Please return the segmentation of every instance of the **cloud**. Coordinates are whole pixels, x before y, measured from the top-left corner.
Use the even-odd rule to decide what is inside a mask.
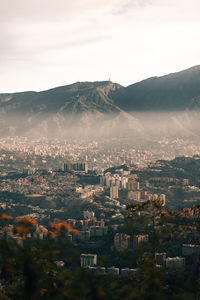
[[[66,0],[19,0],[15,1],[11,0],[3,1],[5,0],[0,0],[1,16],[1,21],[18,21],[18,22],[22,21],[33,20],[42,20],[45,22],[49,20],[53,21],[66,20],[80,14],[98,9],[105,8],[105,6],[109,6],[107,1],[103,0],[74,0],[72,1]],[[114,3],[114,1],[110,0],[110,3]],[[114,0],[120,2],[122,0]]]
[[[134,9],[134,10],[138,10],[138,8],[146,8],[144,7],[152,3],[152,0],[126,0],[118,6],[116,7],[114,7],[113,14],[119,15],[123,15],[128,13]]]
[[[0,0],[0,5],[2,18],[0,20],[0,36],[1,40],[0,51],[0,63],[4,65],[19,60],[19,62],[26,59],[34,61],[42,55],[52,51],[61,50],[66,47],[67,52],[69,48],[95,44],[107,38],[108,34],[104,32],[104,27],[98,21],[102,12],[99,9],[105,1],[94,1],[86,0],[80,1],[76,0],[72,1],[61,0],[55,1],[40,0],[30,1],[19,0],[14,2],[10,0],[6,1]],[[96,10],[96,13],[89,13]]]
[[[68,82],[80,80],[96,80],[110,77],[114,80],[125,85],[149,76],[163,74],[169,71],[179,70],[194,64],[199,64],[200,58],[200,45],[198,39],[200,28],[200,21],[199,16],[200,4],[199,0],[149,0],[26,0],[0,0],[1,15],[0,20],[0,67],[4,74],[0,76],[1,85],[9,88],[11,85],[16,87],[28,85],[28,89],[37,82],[35,89],[40,89],[53,86],[64,79]],[[20,73],[24,80],[19,83]],[[29,72],[29,76],[23,75]]]

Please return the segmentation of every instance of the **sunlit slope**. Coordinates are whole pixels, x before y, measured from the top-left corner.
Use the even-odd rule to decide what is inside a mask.
[[[91,136],[107,134],[109,136],[118,132],[131,129],[134,124],[135,131],[141,131],[141,126],[134,117],[128,114],[115,104],[113,95],[117,93],[118,90],[124,88],[119,85],[108,81],[104,82],[80,82],[70,85],[56,88],[40,92],[31,92],[12,94],[0,94],[0,100],[1,128],[4,128],[3,132],[8,131],[8,134],[30,134],[34,136],[38,134],[49,136],[54,135],[64,136],[66,134],[78,136]]]
[[[38,92],[26,92],[10,94],[0,94],[0,109],[2,112],[27,113],[36,113],[41,112],[45,113],[68,112],[80,113],[84,111],[89,111],[93,112],[98,111],[106,113],[107,112],[118,112],[119,108],[114,104],[112,97],[112,93],[118,89],[120,89],[120,85],[110,82],[87,82],[79,83],[79,82],[74,84],[55,88],[46,91]]]

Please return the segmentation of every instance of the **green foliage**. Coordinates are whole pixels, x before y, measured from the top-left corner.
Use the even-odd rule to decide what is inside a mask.
[[[195,225],[199,234],[200,230],[199,213],[199,206],[195,208],[197,217],[192,225],[182,214],[175,211],[166,210],[157,199],[141,204],[133,205],[127,204],[127,226],[134,234],[149,233],[149,244],[138,248],[136,252],[124,251],[120,253],[120,259],[137,263],[137,272],[132,275],[120,276],[97,275],[79,267],[80,252],[68,241],[66,234],[67,230],[74,231],[71,227],[64,222],[50,224],[54,231],[48,233],[42,240],[34,236],[37,222],[29,218],[25,219],[17,218],[17,222],[21,222],[21,226],[14,225],[13,235],[7,235],[5,229],[12,221],[9,216],[1,214],[0,261],[0,299],[38,300],[43,299],[71,300],[116,299],[138,300],[169,299],[194,299],[199,293],[199,259],[197,258],[195,265],[188,265],[184,268],[172,270],[157,266],[155,259],[156,252],[163,251],[173,254],[173,247],[182,243],[183,239],[187,239],[191,234]],[[100,255],[99,260],[99,265],[109,265],[109,255]],[[62,260],[65,264],[62,268],[57,262]]]

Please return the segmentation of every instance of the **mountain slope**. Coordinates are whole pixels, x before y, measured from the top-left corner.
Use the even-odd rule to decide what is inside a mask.
[[[127,112],[134,111],[152,111],[156,110],[171,111],[190,109],[200,109],[200,66],[196,66],[180,72],[174,73],[160,77],[153,77],[131,85],[125,88],[115,83],[109,81],[101,82],[78,82],[70,85],[54,88],[46,91],[38,92],[28,92],[9,94],[0,94],[0,113],[39,113],[70,113],[79,114],[84,112],[119,113],[122,109]]]
[[[0,94],[0,135],[27,135],[35,137],[39,134],[43,136],[58,136],[63,137],[66,135],[79,137],[112,136],[120,136],[129,135],[131,138],[139,133],[150,138],[156,134],[159,136],[173,134],[177,136],[184,135],[191,136],[189,135],[199,136],[200,82],[200,65],[187,70],[160,77],[153,77],[127,87],[123,87],[118,84],[109,81],[99,82],[78,82],[73,84],[39,92],[27,92],[8,94]],[[160,110],[161,114],[157,113]]]
[[[116,94],[115,99],[116,103],[123,109],[127,111],[157,111],[161,110],[168,111],[172,111],[190,109],[200,109],[200,66],[196,66],[189,69],[180,72],[174,73],[160,77],[153,77],[129,86],[125,89],[121,89],[118,94]]]
[[[11,94],[0,94],[0,134],[5,133],[11,135],[15,134],[37,136],[38,134],[48,136],[71,136],[83,137],[99,135],[105,135],[110,136],[124,130],[131,130],[133,125],[136,131],[141,131],[141,126],[134,117],[125,112],[114,103],[113,96],[122,86],[108,81],[104,82],[80,82],[70,85],[56,88],[40,92],[31,92]]]
[[[93,82],[95,83],[85,82],[81,83],[77,83],[40,92],[29,92],[10,94],[0,94],[0,112],[29,113],[55,113],[59,112],[68,113],[81,113],[85,111],[92,111],[90,112],[99,111],[104,113],[109,112],[119,112],[120,110],[114,103],[112,97],[112,93],[121,87],[120,85],[110,82]]]

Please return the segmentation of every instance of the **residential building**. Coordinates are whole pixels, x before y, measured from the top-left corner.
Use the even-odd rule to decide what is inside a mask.
[[[83,214],[85,219],[90,219],[94,218],[95,214],[93,211],[84,211]]]
[[[200,253],[200,245],[188,244],[183,244],[182,247],[182,255],[184,256],[188,256]]]
[[[117,268],[113,266],[108,268],[107,269],[107,273],[110,274],[115,275],[119,275],[119,268]]]
[[[149,235],[147,234],[145,235],[134,235],[133,238],[133,246],[134,250],[136,248],[143,243],[147,243],[149,239]]]
[[[129,235],[122,233],[116,233],[114,237],[114,247],[118,250],[124,249],[128,249],[130,246],[130,235]]]
[[[110,198],[113,199],[118,199],[118,186],[111,186],[110,189]]]
[[[108,231],[108,227],[106,226],[91,226],[90,229],[90,236],[93,237],[103,236],[107,235]]]
[[[95,254],[81,254],[81,267],[92,267],[96,265],[97,265],[97,255]]]
[[[159,198],[163,207],[164,206],[166,205],[166,195],[165,194],[161,194]]]
[[[128,192],[128,199],[131,200],[136,201],[140,201],[141,197],[140,196],[140,192],[138,191],[132,191],[132,190]]]
[[[176,256],[178,257],[167,257],[165,260],[165,264],[166,268],[179,268],[184,266],[185,264],[185,259],[184,257],[180,257]]]
[[[155,253],[155,260],[156,264],[160,266],[164,266],[166,257],[166,253],[165,252],[163,253]]]
[[[129,190],[139,190],[140,186],[140,183],[135,181],[134,179],[130,178],[128,179],[127,188]]]
[[[120,274],[121,276],[125,276],[134,275],[138,272],[138,269],[123,268],[122,270],[121,268]]]

